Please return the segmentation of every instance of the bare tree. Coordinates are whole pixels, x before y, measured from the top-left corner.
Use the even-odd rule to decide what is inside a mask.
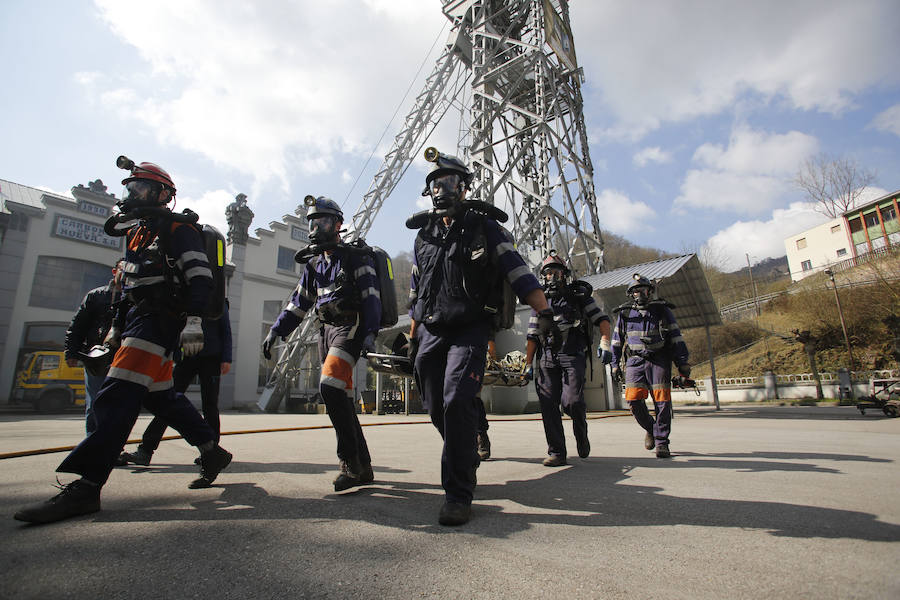
[[[836,158],[823,153],[807,159],[794,179],[794,184],[805,192],[810,199],[817,204],[816,210],[830,217],[834,218],[853,208],[856,201],[863,192],[876,178],[875,172],[862,168],[854,159],[846,157]]]

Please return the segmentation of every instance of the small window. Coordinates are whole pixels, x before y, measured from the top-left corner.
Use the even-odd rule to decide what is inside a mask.
[[[296,263],[294,260],[295,251],[290,248],[280,246],[278,247],[277,266],[278,269],[293,272]]]
[[[812,269],[811,261],[810,260],[806,260],[801,263],[801,267],[804,272]]]
[[[865,222],[867,227],[875,227],[879,225],[879,221],[878,216],[876,212],[872,212],[864,216]]]
[[[831,233],[833,234],[840,233],[841,229],[840,225],[835,225],[831,227]]]
[[[796,245],[798,250],[803,249],[807,247],[807,242],[806,238],[801,238],[796,241]]]
[[[882,208],[881,212],[882,214],[882,218],[884,222],[895,220],[897,217],[896,212],[893,206],[891,206],[886,208]]]
[[[853,218],[855,219],[849,220],[849,224],[851,233],[856,233],[861,231],[862,227],[860,218]]]
[[[837,257],[842,257],[847,255],[847,249],[845,248],[839,248],[836,253]]]

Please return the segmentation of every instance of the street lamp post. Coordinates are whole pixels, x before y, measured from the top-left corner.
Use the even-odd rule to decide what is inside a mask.
[[[848,353],[849,361],[850,362],[849,369],[852,373],[854,366],[854,362],[851,347],[840,300],[836,285],[834,274],[831,269],[825,269],[824,272],[831,280],[838,310],[843,333]]]

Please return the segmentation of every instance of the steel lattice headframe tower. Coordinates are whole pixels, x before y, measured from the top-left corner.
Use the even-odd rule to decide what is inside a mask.
[[[442,0],[444,14],[453,25],[447,42],[352,220],[352,230],[357,237],[365,236],[382,206],[442,118],[453,109],[465,110],[468,120],[461,128],[457,153],[463,156],[476,175],[469,198],[490,202],[510,214],[509,228],[520,251],[531,266],[536,267],[552,248],[567,259],[576,274],[595,273],[603,270],[603,247],[580,91],[583,74],[576,61],[570,26],[567,0]],[[298,371],[309,340],[315,330],[309,315],[283,351],[259,404],[266,410],[276,409]]]

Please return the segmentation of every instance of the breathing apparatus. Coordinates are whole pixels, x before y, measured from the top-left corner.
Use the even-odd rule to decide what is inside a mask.
[[[547,298],[554,298],[562,294],[569,282],[570,270],[563,259],[559,257],[556,250],[551,250],[543,262],[539,271],[542,281],[542,287]]]
[[[140,219],[164,216],[176,222],[197,223],[199,216],[187,208],[181,213],[174,213],[165,206],[175,197],[176,191],[175,185],[170,175],[163,169],[154,163],[146,162],[137,163],[121,154],[116,161],[117,167],[130,172],[130,176],[122,180],[125,189],[120,200],[116,204],[119,212],[112,214],[103,225],[106,234],[115,237],[123,236]]]

